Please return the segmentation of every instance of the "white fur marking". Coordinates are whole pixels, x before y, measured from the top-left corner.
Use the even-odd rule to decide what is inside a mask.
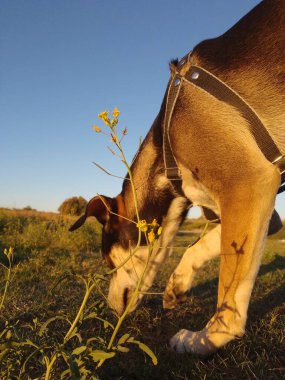
[[[170,206],[167,214],[162,224],[162,233],[156,244],[157,248],[153,251],[146,274],[142,282],[141,291],[144,292],[150,288],[161,266],[169,254],[170,249],[169,248],[179,228],[181,216],[189,201],[182,197],[178,197],[173,200]],[[110,305],[120,314],[122,314],[124,307],[124,295],[125,289],[128,289],[129,298],[134,291],[139,277],[142,275],[148,255],[148,247],[140,247],[131,259],[122,267],[118,269],[111,279],[108,298]],[[110,256],[115,265],[118,266],[129,256],[130,252],[123,249],[118,245],[115,245],[112,249]],[[141,293],[131,309],[134,310],[143,296]]]

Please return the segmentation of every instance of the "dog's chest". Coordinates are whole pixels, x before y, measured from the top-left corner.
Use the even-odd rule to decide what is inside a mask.
[[[189,200],[196,206],[205,207],[212,210],[218,217],[220,214],[219,208],[217,203],[212,196],[209,191],[200,181],[196,179],[192,172],[181,165],[179,165],[183,179],[182,184],[182,188],[184,193]]]

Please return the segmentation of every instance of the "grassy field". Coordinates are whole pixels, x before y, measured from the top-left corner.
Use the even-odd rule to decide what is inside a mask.
[[[119,337],[127,333],[151,348],[159,360],[155,367],[149,357],[137,348],[129,346],[130,352],[119,352],[96,370],[96,363],[86,362],[86,377],[76,375],[76,368],[72,375],[64,375],[68,360],[80,360],[82,355],[73,350],[79,345],[103,347],[112,331],[110,324],[116,324],[116,316],[107,307],[103,297],[97,290],[92,293],[87,305],[89,315],[95,314],[106,321],[91,317],[80,322],[74,336],[65,347],[67,362],[62,358],[57,361],[49,378],[56,380],[63,379],[139,379],[280,379],[285,378],[285,229],[268,239],[261,266],[250,304],[246,335],[241,339],[230,343],[208,360],[201,360],[190,355],[177,355],[169,350],[168,339],[181,328],[196,330],[202,328],[215,311],[217,288],[218,260],[211,262],[200,271],[186,301],[173,310],[163,310],[161,294],[147,295],[138,310],[128,316],[121,329]],[[104,273],[106,268],[99,254],[100,235],[97,223],[90,223],[71,235],[67,230],[73,219],[57,215],[24,211],[12,211],[1,209],[0,214],[0,253],[6,248],[14,247],[14,265],[12,270],[13,278],[9,287],[0,319],[0,379],[44,379],[44,363],[41,355],[43,350],[48,354],[57,349],[62,349],[62,342],[68,328],[65,319],[73,321],[84,295],[84,285],[79,275],[87,277],[95,273]],[[179,233],[176,239],[174,252],[161,272],[152,289],[155,294],[163,292],[168,279],[181,257],[186,246],[197,237],[202,224],[184,225],[180,229],[188,233]],[[1,296],[5,285],[6,271],[1,267],[0,274]],[[31,343],[42,348],[31,356]],[[107,295],[108,284],[103,281],[101,289]],[[57,316],[48,326],[43,323]],[[1,261],[8,264],[2,254]]]

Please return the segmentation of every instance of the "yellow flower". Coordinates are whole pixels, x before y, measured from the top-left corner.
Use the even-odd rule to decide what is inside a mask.
[[[108,118],[109,111],[108,113],[108,111],[104,111],[99,114],[98,115],[99,118],[103,120],[106,120],[104,119]]]
[[[10,246],[9,250],[5,248],[4,251],[5,256],[7,256],[7,258],[11,257],[13,254],[13,248],[11,247]]]
[[[111,122],[108,115],[109,113],[108,111],[105,111],[101,112],[98,116],[99,118],[103,120],[106,125],[111,126]]]
[[[136,225],[138,229],[139,229],[143,232],[147,232],[148,228],[148,226],[146,222],[146,220],[141,220],[136,224],[138,225]]]
[[[153,230],[149,232],[148,235],[148,239],[149,243],[153,243],[153,242],[155,239],[155,232],[154,234]]]
[[[95,125],[94,124],[92,128],[98,133],[102,132],[101,131],[101,128]]]
[[[151,225],[153,228],[158,227],[158,224],[156,219],[153,219],[152,223],[151,224]]]
[[[114,118],[118,118],[118,117],[120,114],[120,112],[116,106],[113,111],[113,116]]]
[[[157,234],[158,236],[161,235],[162,229],[161,225],[158,229]]]

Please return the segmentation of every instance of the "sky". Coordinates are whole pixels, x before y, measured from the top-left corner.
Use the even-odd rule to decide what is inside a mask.
[[[123,177],[126,171],[119,160],[108,151],[109,140],[100,134],[96,134],[92,128],[93,123],[101,126],[97,113],[118,107],[121,112],[120,125],[129,129],[124,141],[125,152],[129,162],[136,152],[140,138],[145,136],[159,110],[169,76],[168,62],[173,58],[181,58],[203,39],[212,38],[223,33],[259,2],[258,0],[178,0],[12,0],[0,0],[0,207],[19,208],[28,206],[45,211],[56,211],[61,203],[67,198],[80,195],[88,200],[98,193],[113,197],[121,191],[122,180],[107,175],[94,166],[94,160],[110,172]],[[279,195],[276,209],[285,217],[285,195]]]

